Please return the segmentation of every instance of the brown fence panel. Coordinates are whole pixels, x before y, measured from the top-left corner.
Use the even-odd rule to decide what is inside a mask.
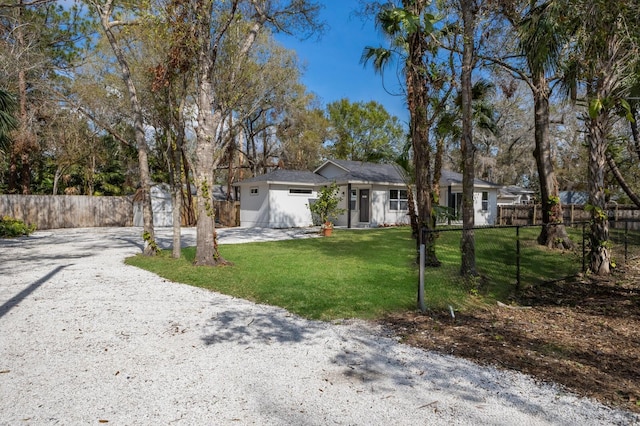
[[[214,201],[215,212],[217,221],[222,225],[226,227],[234,227],[239,226],[239,211],[240,203],[233,201]]]
[[[132,226],[133,216],[133,205],[131,197],[98,197],[66,195],[6,195],[0,195],[0,216],[8,216],[22,220],[27,223],[36,225],[38,229],[70,228],[83,227],[117,227]]]
[[[498,225],[512,225],[516,226],[535,225],[542,223],[541,205],[530,205],[504,205],[498,206]],[[640,210],[634,205],[617,205],[613,204],[608,206],[608,213],[610,220],[623,224],[618,226],[625,226],[623,222],[630,221],[630,229],[640,229]],[[591,218],[591,213],[585,209],[585,205],[575,205],[563,205],[563,217],[564,223],[573,223],[589,221]]]

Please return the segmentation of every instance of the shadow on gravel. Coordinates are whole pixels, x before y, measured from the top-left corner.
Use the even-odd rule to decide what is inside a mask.
[[[271,313],[255,312],[248,312],[242,309],[234,310],[228,309],[220,312],[208,321],[206,328],[206,334],[202,339],[205,344],[210,345],[226,342],[233,342],[241,344],[280,343],[298,343],[310,338],[321,328],[308,321],[303,325],[297,321]]]
[[[438,400],[436,395],[443,392],[478,408],[479,417],[475,420],[470,413],[465,420],[471,424],[486,424],[486,418],[481,415],[482,410],[494,406],[496,402],[500,406],[511,407],[529,416],[538,417],[542,423],[557,424],[565,424],[566,418],[561,413],[579,410],[579,405],[588,402],[569,399],[557,399],[552,410],[545,406],[546,396],[540,399],[538,395],[529,395],[519,392],[522,387],[518,380],[511,377],[509,373],[498,372],[469,363],[463,362],[459,359],[426,352],[418,356],[405,356],[401,350],[399,354],[393,349],[397,343],[380,341],[373,336],[350,337],[351,345],[333,357],[331,362],[342,369],[340,374],[351,383],[358,386],[369,386],[382,394],[392,396],[399,387],[418,388],[423,385],[434,389],[433,397],[417,401],[416,409],[438,411],[451,402]],[[416,395],[427,395],[430,393],[417,392]]]
[[[16,295],[3,304],[0,308],[0,319],[13,308],[17,305],[42,285],[48,281],[59,272],[63,269],[72,265],[60,265],[43,277],[31,284]]]

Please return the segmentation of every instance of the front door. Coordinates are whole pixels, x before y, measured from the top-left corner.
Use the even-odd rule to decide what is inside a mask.
[[[360,193],[359,200],[359,222],[369,222],[369,214],[370,204],[369,193],[369,189],[360,189],[359,192]]]

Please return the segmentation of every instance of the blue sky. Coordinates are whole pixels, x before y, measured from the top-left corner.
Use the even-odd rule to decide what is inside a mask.
[[[324,105],[347,97],[352,102],[360,101],[365,102],[373,100],[382,104],[389,113],[396,116],[403,122],[407,122],[408,116],[403,96],[392,96],[384,90],[381,75],[375,73],[370,63],[366,68],[359,62],[365,45],[376,47],[384,43],[372,19],[366,20],[353,13],[358,7],[358,0],[325,0],[321,18],[328,24],[327,31],[319,41],[315,36],[301,42],[290,36],[276,38],[286,47],[296,51],[301,62],[306,65],[302,80],[308,90],[315,93]],[[400,93],[394,67],[385,72],[385,85],[391,92]]]

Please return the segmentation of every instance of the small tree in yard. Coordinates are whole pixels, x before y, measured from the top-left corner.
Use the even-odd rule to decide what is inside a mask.
[[[320,217],[323,226],[328,227],[332,227],[332,223],[331,220],[337,218],[340,214],[344,213],[344,209],[338,208],[338,206],[342,198],[338,196],[339,187],[334,181],[331,185],[325,186],[318,191],[318,196],[317,200],[309,205],[310,212]]]

